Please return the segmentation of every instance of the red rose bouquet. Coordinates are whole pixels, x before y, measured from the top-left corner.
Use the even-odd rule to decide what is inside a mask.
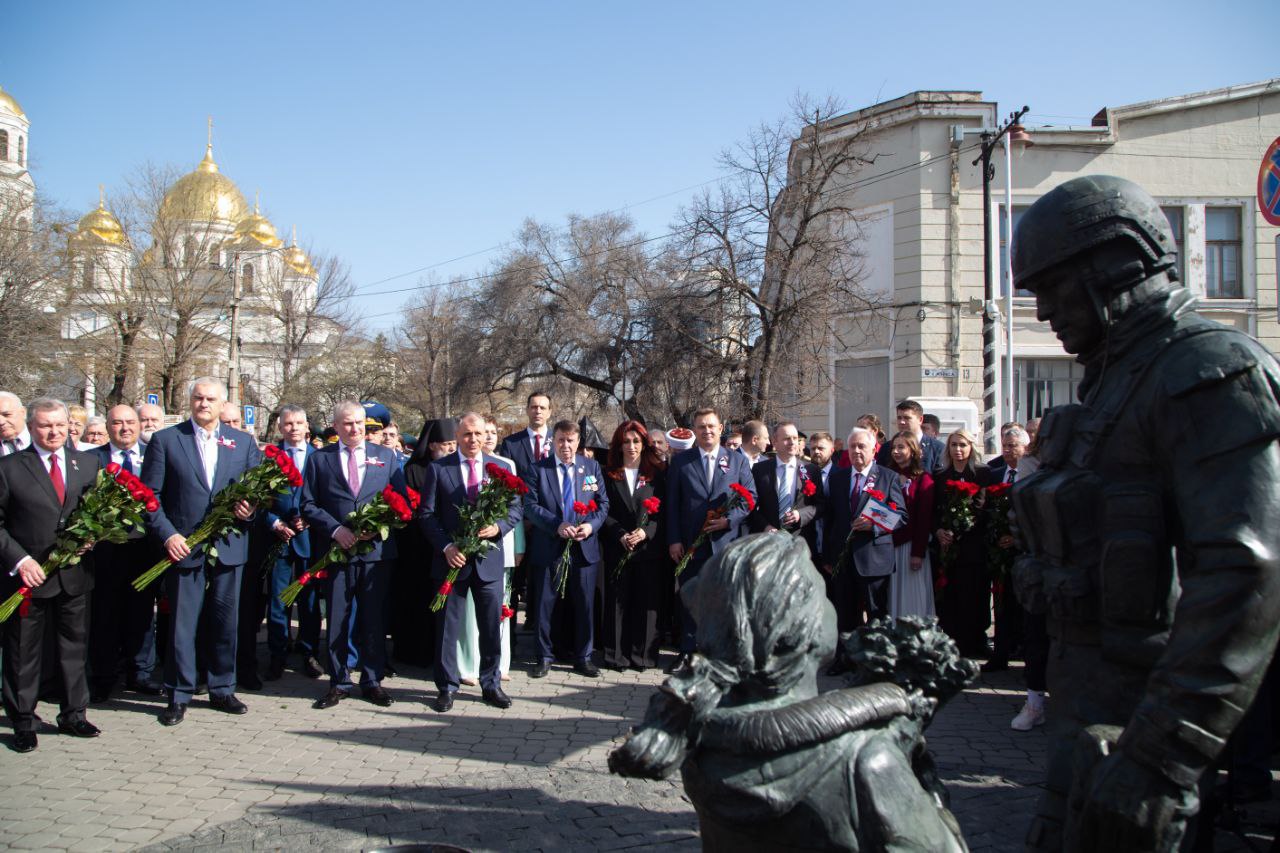
[[[46,576],[80,562],[82,549],[100,542],[123,543],[131,531],[143,529],[142,510],[155,511],[159,505],[154,493],[133,474],[125,471],[117,463],[111,463],[99,472],[93,486],[85,491],[63,530],[58,535],[53,549],[41,565]],[[28,607],[32,589],[24,586],[0,605],[0,624],[17,610],[24,616]]]
[[[412,520],[414,508],[418,505],[420,498],[414,490],[408,489],[408,498],[403,496],[388,485],[366,505],[356,508],[342,524],[358,538],[350,549],[345,549],[334,543],[319,561],[280,592],[279,599],[285,607],[291,606],[306,585],[312,580],[323,580],[330,576],[329,568],[371,551],[377,542],[386,540],[393,529],[402,528]]]
[[[839,575],[847,565],[852,556],[852,548],[855,532],[851,524],[850,531],[844,543],[839,557],[831,572],[832,577]],[[868,497],[886,504],[892,510],[897,510],[898,508],[895,502],[887,500],[887,496],[883,491],[873,488],[864,488]]]
[[[553,577],[560,598],[565,598],[567,589],[567,581],[571,567],[571,549],[576,540],[568,538],[555,570]],[[579,524],[585,521],[586,517],[596,512],[598,508],[595,501],[592,499],[585,503],[577,501],[573,502],[572,508]]]
[[[977,518],[977,497],[982,490],[977,484],[960,480],[950,480],[945,483],[942,506],[939,515],[939,528],[950,532],[957,538],[973,528]],[[940,568],[937,586],[941,588],[947,586],[946,571],[955,560],[956,548],[941,545]]]
[[[1012,483],[1002,483],[987,487],[983,512],[986,522],[987,564],[996,611],[1002,609],[1002,595],[1011,571],[1016,551],[1011,547],[1002,547],[1000,543],[1003,538],[1011,535],[1010,514]]]
[[[660,499],[654,495],[643,500],[637,518],[637,529],[644,527],[650,517],[657,514],[661,505]],[[616,565],[613,572],[614,580],[620,578],[623,570],[626,565],[635,554],[635,549],[627,550]]]
[[[708,512],[701,531],[675,568],[675,576],[678,578],[686,568],[692,557],[706,541],[709,535],[705,528],[707,523],[726,516],[732,511],[740,507],[744,507],[749,514],[754,508],[755,502],[750,490],[738,483],[729,483],[731,493],[724,505]]]
[[[218,492],[207,515],[186,539],[186,543],[192,550],[206,542],[212,542],[234,531],[239,521],[235,514],[235,506],[241,499],[253,505],[264,505],[288,488],[301,486],[303,482],[301,473],[283,450],[273,444],[263,449],[266,459]],[[135,589],[142,590],[161,575],[173,564],[167,556],[132,581]],[[217,548],[211,545],[205,549],[209,560],[217,557]]]
[[[471,559],[497,547],[497,541],[479,538],[478,532],[488,526],[496,524],[508,514],[512,500],[527,494],[529,489],[526,483],[503,467],[494,463],[489,463],[484,466],[487,478],[481,486],[474,504],[468,502],[458,506],[460,526],[452,542],[464,557]],[[431,604],[431,611],[436,612],[443,608],[457,578],[459,569],[449,568],[446,578],[439,588]]]

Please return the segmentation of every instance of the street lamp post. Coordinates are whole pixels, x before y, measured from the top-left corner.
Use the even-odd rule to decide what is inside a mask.
[[[983,243],[984,295],[983,318],[983,440],[986,455],[991,455],[999,451],[998,431],[1001,420],[1001,402],[997,375],[999,368],[997,355],[996,326],[999,309],[997,305],[994,272],[991,260],[991,182],[994,176],[994,168],[991,162],[992,152],[1011,129],[1021,130],[1020,120],[1030,109],[1025,106],[1012,114],[1004,124],[993,130],[984,130],[981,136],[982,142],[979,156],[972,162],[975,166],[981,164],[983,193]]]

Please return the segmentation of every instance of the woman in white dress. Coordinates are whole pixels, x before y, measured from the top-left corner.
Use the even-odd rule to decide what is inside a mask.
[[[890,583],[890,613],[895,618],[910,615],[928,617],[935,615],[932,572],[930,566],[928,545],[933,525],[934,503],[934,482],[929,473],[923,470],[921,447],[914,434],[903,431],[892,437],[891,453],[894,470],[908,481],[905,487],[907,522],[893,533],[896,550],[896,567]]]

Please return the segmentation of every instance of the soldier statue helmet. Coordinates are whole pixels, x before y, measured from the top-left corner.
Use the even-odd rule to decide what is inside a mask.
[[[1175,850],[1198,808],[1197,787],[1251,701],[1274,650],[1280,628],[1280,505],[1274,485],[1280,480],[1280,370],[1273,356],[1249,335],[1198,316],[1193,295],[1177,281],[1175,240],[1156,201],[1134,183],[1107,175],[1071,179],[1042,197],[1025,213],[1014,235],[1012,262],[1015,286],[1035,293],[1038,315],[1085,368],[1078,403],[1049,410],[1039,430],[1041,469],[1015,486],[1012,499],[1022,553],[1014,567],[1015,589],[1028,610],[1046,613],[1051,642],[1048,779],[1027,843],[1036,850]]]

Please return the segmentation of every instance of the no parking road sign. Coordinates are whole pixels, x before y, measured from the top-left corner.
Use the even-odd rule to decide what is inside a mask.
[[[1277,138],[1269,147],[1264,157],[1259,171],[1257,196],[1262,214],[1270,224],[1280,226],[1280,138]]]

